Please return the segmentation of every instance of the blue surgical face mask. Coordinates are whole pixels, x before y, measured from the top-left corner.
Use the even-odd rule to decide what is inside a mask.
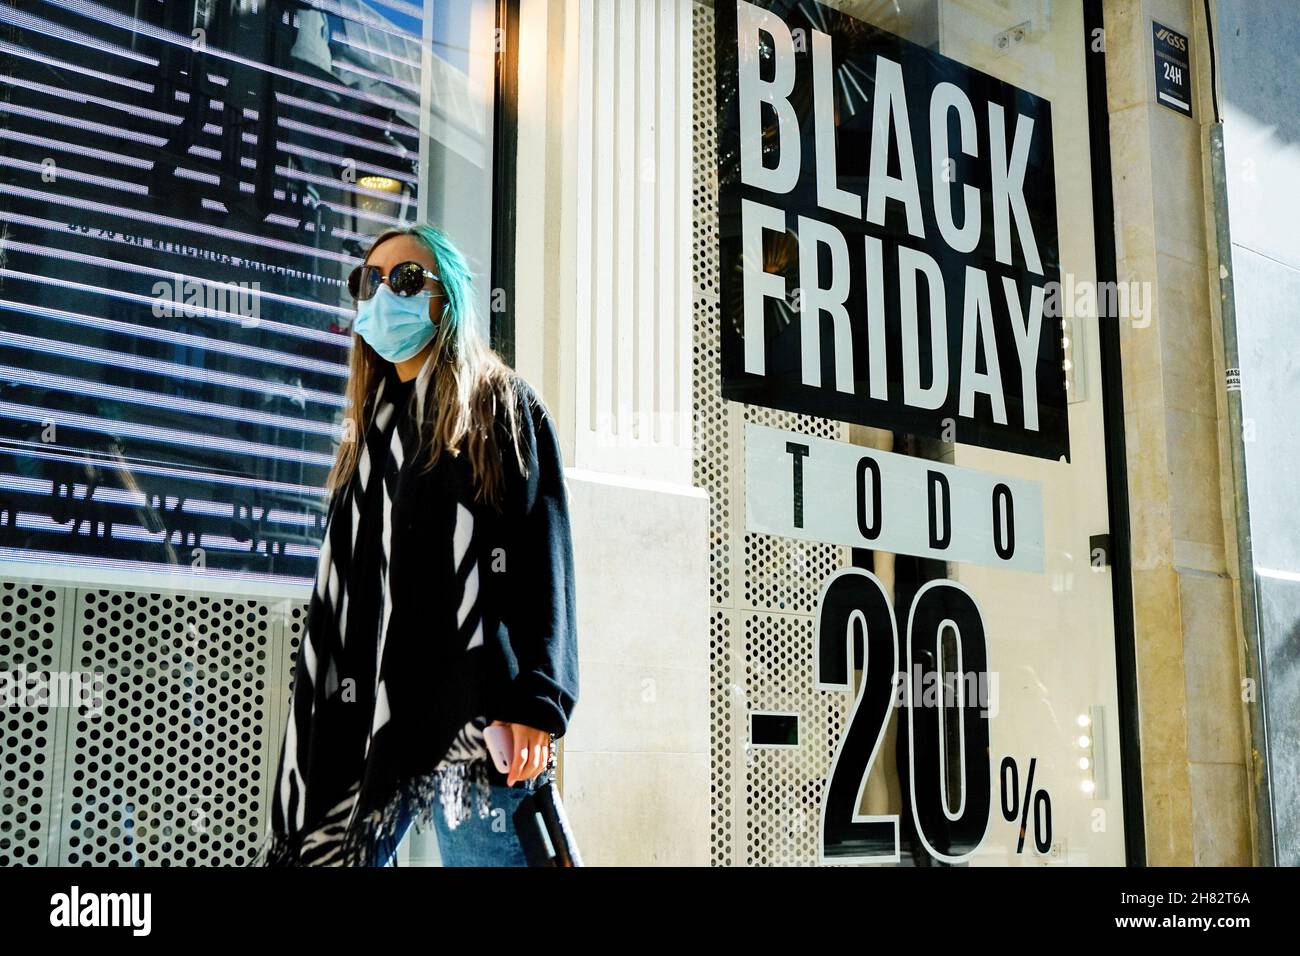
[[[415,356],[432,340],[438,328],[430,318],[430,303],[434,293],[427,290],[408,297],[398,296],[386,285],[381,285],[373,297],[358,303],[354,330],[383,358],[392,363],[402,362]]]

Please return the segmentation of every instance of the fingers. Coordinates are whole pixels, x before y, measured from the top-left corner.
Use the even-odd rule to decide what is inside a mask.
[[[510,724],[513,745],[511,763],[507,776],[507,786],[512,786],[517,782],[535,779],[548,765],[550,757],[550,736],[548,732],[518,724]]]
[[[528,728],[518,724],[511,724],[513,747],[511,763],[507,779],[507,785],[512,786],[521,779],[525,779],[524,774],[529,754]]]
[[[540,763],[538,773],[545,771],[549,765],[550,759],[550,737],[549,733],[543,732],[539,743]]]
[[[545,766],[546,755],[545,753],[549,737],[543,732],[531,729],[529,772],[523,777],[530,780],[536,777]]]

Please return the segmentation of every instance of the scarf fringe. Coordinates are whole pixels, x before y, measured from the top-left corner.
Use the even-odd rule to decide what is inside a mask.
[[[454,830],[476,812],[480,819],[491,815],[492,782],[489,777],[487,758],[448,764],[406,781],[383,808],[355,821],[343,838],[343,851],[335,866],[383,866],[396,848],[402,834],[397,832],[399,823],[407,818],[416,832],[424,832],[433,822],[435,803],[440,805],[447,828]],[[251,865],[259,867],[301,867],[300,851],[303,834],[292,836],[272,831],[267,834]]]

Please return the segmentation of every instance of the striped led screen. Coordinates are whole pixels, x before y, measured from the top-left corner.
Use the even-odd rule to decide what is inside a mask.
[[[417,217],[422,98],[430,71],[454,75],[456,43],[434,44],[438,4],[331,2],[64,1],[0,3],[0,561],[300,584],[311,581],[322,533],[323,488],[340,431],[352,313],[344,279],[374,234]],[[447,120],[448,135],[474,136]]]

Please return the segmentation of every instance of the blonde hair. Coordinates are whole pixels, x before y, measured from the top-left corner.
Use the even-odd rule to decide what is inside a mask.
[[[483,339],[477,325],[472,275],[463,256],[443,233],[428,224],[386,230],[373,241],[363,260],[363,265],[382,242],[401,235],[411,236],[425,246],[433,257],[444,295],[442,313],[433,342],[433,354],[423,369],[412,398],[425,393],[424,407],[417,409],[420,426],[420,445],[427,448],[427,459],[422,471],[431,469],[443,453],[466,454],[477,487],[475,499],[500,508],[504,481],[502,453],[498,447],[495,425],[498,403],[504,403],[507,427],[522,474],[527,472],[519,446],[518,395],[515,373]],[[357,469],[361,448],[374,412],[373,399],[387,363],[354,330],[343,437],[326,486],[330,494],[347,484]]]

